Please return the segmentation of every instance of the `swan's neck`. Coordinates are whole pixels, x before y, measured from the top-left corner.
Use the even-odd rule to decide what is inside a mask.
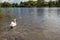
[[[12,21],[15,23],[16,23],[16,20]]]
[[[16,19],[14,19],[14,23],[16,23]]]

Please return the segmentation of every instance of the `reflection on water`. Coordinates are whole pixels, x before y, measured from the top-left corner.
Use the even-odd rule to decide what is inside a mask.
[[[8,18],[5,18],[5,20],[4,21],[0,21],[1,23],[0,24],[3,24],[3,26],[2,27],[4,28],[1,30],[3,35],[0,36],[1,37],[1,39],[10,39],[13,40],[14,39],[15,40],[15,39],[18,39],[18,40],[22,39],[22,40],[60,40],[60,8],[2,8],[2,10],[1,13],[5,13],[7,15],[7,14],[11,16],[11,18],[9,19]],[[8,31],[10,22],[12,19],[16,18],[17,19],[17,25],[15,29]],[[3,36],[4,38],[2,38]],[[9,20],[11,20],[9,21]],[[21,38],[19,39],[19,38]],[[3,11],[4,11],[4,12]],[[7,16],[8,17],[8,16]],[[1,20],[1,19],[0,19]],[[7,35],[7,36],[6,36]],[[16,37],[17,37],[17,38]]]

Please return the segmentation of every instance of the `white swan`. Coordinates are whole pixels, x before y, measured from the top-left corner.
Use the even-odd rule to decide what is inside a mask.
[[[16,20],[15,18],[13,21],[11,21],[10,25],[11,29],[17,25]]]

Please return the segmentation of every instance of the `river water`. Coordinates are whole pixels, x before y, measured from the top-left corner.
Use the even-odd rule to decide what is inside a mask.
[[[0,38],[2,40],[60,40],[60,8],[1,8],[0,12],[1,11],[0,13],[7,14],[10,16],[8,18],[8,16],[3,19],[5,20],[1,20],[0,18],[1,21],[0,22],[1,27],[3,27],[0,31],[1,32],[0,35],[1,35]],[[10,25],[9,27],[11,21],[14,19],[15,17],[17,20],[17,26],[15,28],[11,29],[9,29]]]

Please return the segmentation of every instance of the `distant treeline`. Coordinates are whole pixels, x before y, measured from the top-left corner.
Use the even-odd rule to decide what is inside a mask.
[[[9,2],[0,3],[0,7],[60,7],[60,1],[52,1],[48,2],[42,1],[39,2],[35,1],[28,1],[26,2],[14,3],[7,3]]]

